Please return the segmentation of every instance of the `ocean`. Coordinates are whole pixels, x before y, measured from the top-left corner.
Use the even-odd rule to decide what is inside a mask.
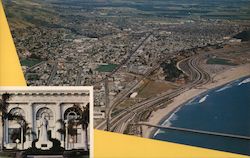
[[[231,134],[250,137],[250,76],[232,82],[223,86],[211,90],[189,101],[183,106],[177,110],[168,118],[161,123],[162,125],[207,131]],[[247,155],[250,155],[250,140],[231,138],[218,136],[214,136],[202,134],[195,134],[187,132],[174,131],[166,130],[157,130],[153,137],[154,139],[172,142],[218,150]]]

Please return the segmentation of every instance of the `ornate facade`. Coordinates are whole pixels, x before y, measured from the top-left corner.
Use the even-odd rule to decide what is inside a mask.
[[[80,118],[82,113],[90,103],[91,88],[79,87],[41,87],[43,88],[32,87],[24,88],[19,87],[15,88],[0,88],[0,95],[7,94],[11,97],[7,100],[7,117],[4,118],[4,122],[0,128],[0,134],[1,144],[7,149],[14,149],[12,148],[25,149],[31,147],[34,140],[38,139],[41,131],[41,119],[44,118],[47,122],[46,127],[48,139],[56,139],[61,142],[61,146],[67,149],[83,149],[88,150],[89,142],[89,125],[87,130],[79,123],[72,124],[70,129],[66,127],[69,127],[70,121],[74,123],[74,121]],[[24,118],[22,119],[11,119],[11,117],[16,118]],[[47,146],[46,144],[44,150]]]

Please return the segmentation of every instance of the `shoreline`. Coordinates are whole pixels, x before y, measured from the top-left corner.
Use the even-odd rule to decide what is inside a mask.
[[[238,79],[249,76],[250,74],[250,63],[242,65],[235,67],[233,67],[221,73],[215,75],[212,82],[206,84],[199,87],[190,89],[181,94],[173,99],[171,103],[166,106],[166,107],[152,112],[147,123],[154,124],[161,124],[167,119],[174,113],[178,110],[177,109],[183,106],[189,101],[194,98],[203,94],[215,88],[217,88]],[[152,137],[158,129],[151,127],[142,126],[143,131],[143,137],[148,138],[152,138]]]

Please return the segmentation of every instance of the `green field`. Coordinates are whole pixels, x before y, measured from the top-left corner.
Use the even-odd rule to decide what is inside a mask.
[[[111,72],[118,66],[115,64],[109,64],[107,65],[100,65],[96,70],[100,72]]]
[[[30,80],[38,80],[39,78],[40,77],[36,74],[30,74],[28,72],[27,76],[27,79]]]
[[[229,60],[220,58],[211,58],[209,59],[208,59],[206,63],[209,64],[214,64],[223,65],[227,65],[234,66],[238,64],[233,63]]]
[[[42,62],[42,61],[38,59],[34,59],[30,58],[31,59],[22,59],[21,61],[21,65],[24,66],[31,67],[41,62]]]

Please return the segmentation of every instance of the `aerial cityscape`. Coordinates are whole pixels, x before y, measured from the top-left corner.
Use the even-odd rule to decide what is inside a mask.
[[[155,126],[163,123],[168,118],[173,118],[174,111],[178,111],[182,105],[192,101],[196,97],[200,97],[198,103],[204,103],[209,96],[206,92],[214,89],[239,79],[245,78],[241,81],[249,87],[249,81],[250,71],[250,1],[244,0],[221,0],[205,1],[191,0],[171,1],[159,0],[153,1],[147,0],[27,0],[3,0],[6,13],[20,60],[28,86],[94,86],[94,127],[98,129],[144,137],[165,140],[157,136]],[[250,155],[246,146],[242,151],[237,150],[232,152]],[[242,134],[236,132],[237,135],[245,135],[248,141],[245,146],[249,145],[250,132]],[[217,147],[221,150],[228,150],[223,148]],[[246,101],[248,107],[250,102]],[[250,129],[249,124],[246,129]]]

